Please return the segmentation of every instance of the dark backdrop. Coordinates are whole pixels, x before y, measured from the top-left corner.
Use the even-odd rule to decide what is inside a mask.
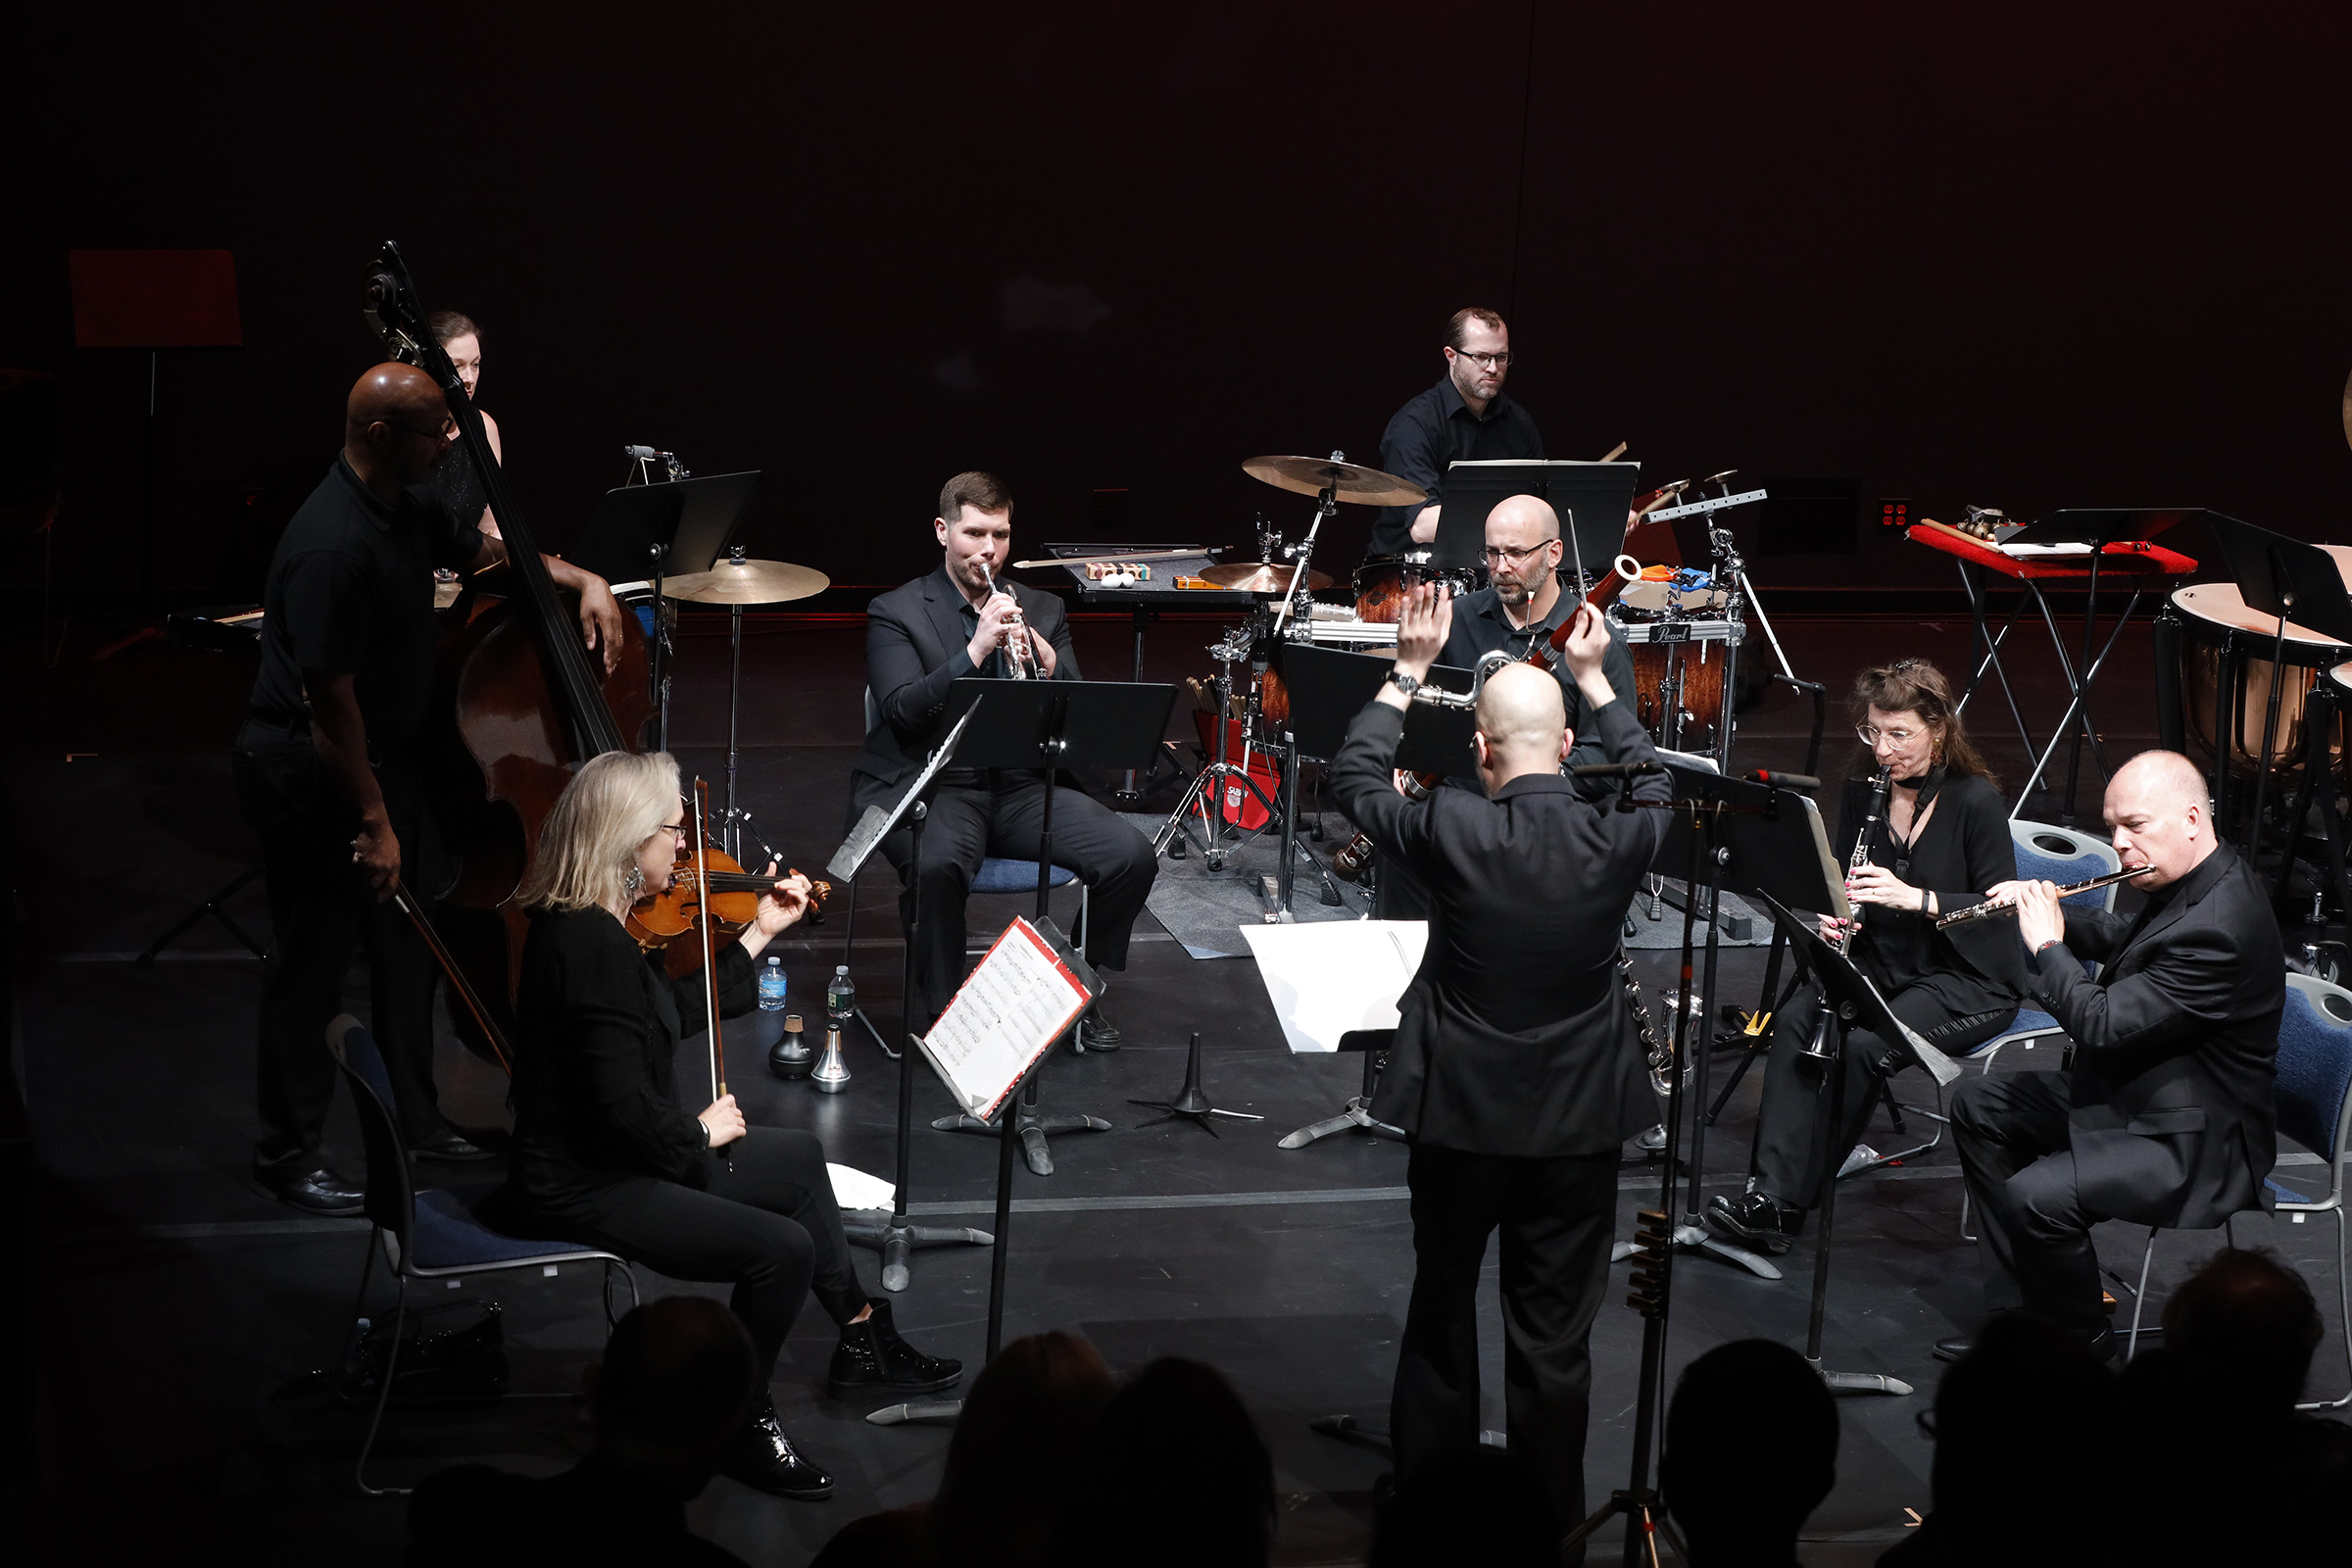
[[[749,543],[858,583],[922,570],[935,487],[961,466],[996,467],[1015,485],[1023,539],[1085,535],[1092,490],[1129,489],[1128,537],[1240,541],[1255,510],[1296,527],[1307,508],[1240,474],[1249,455],[1339,449],[1371,462],[1388,414],[1437,375],[1441,322],[1467,302],[1507,310],[1523,361],[1511,379],[1560,456],[1593,456],[1623,438],[1650,475],[1837,476],[1948,517],[1959,505],[2203,504],[2309,537],[2342,539],[2351,462],[2337,409],[2348,364],[2352,27],[2339,5],[1571,6],[1549,3],[951,6],[63,6],[8,24],[11,192],[0,362],[59,372],[67,393],[60,563],[89,604],[134,565],[147,357],[73,349],[64,254],[70,246],[226,247],[236,253],[247,347],[162,357],[156,584],[185,597],[253,583],[271,529],[330,461],[344,389],[373,358],[357,287],[377,239],[403,240],[428,301],[485,323],[484,406],[500,418],[526,510],[557,543],[621,471],[624,441],[675,448],[697,470],[767,469]],[[1950,571],[1921,548],[1866,537],[1860,554],[1761,561],[1767,584],[1948,584]],[[11,581],[39,569],[23,534],[8,540]],[[1357,514],[1336,544],[1352,556],[1370,519]]]

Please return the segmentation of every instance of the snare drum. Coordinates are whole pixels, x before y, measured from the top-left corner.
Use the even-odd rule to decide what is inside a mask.
[[[2171,606],[2180,626],[2181,715],[2187,739],[2208,760],[2214,756],[2216,732],[2227,729],[2230,735],[2230,760],[2231,772],[2251,779],[2261,755],[2278,619],[2247,608],[2234,583],[2205,583],[2179,588],[2171,596]],[[2352,649],[2290,621],[2285,628],[2279,717],[2273,747],[2274,773],[2293,777],[2301,773],[2308,698],[2320,675],[2352,661]],[[2340,737],[2329,745],[2331,760],[2341,756]]]

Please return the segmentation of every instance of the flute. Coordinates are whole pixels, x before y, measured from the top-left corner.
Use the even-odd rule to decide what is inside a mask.
[[[1937,930],[1983,918],[2015,908],[2015,905],[2007,899],[1992,899],[1946,913],[1936,919]],[[2057,887],[2056,892],[2060,900],[2104,887],[2146,873],[2150,866],[2131,866],[2078,883]]]

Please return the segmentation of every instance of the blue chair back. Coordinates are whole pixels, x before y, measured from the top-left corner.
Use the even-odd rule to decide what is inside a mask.
[[[2010,821],[2018,877],[2022,880],[2047,880],[2062,886],[2094,878],[2121,868],[2121,858],[2110,843],[2064,827],[2016,819]],[[2112,910],[2117,888],[2110,887],[2075,895],[2064,901],[2068,906],[2089,910]]]
[[[2279,1131],[2334,1167],[2344,1152],[2348,1121],[2352,1121],[2352,990],[2303,975],[2289,974],[2285,1007],[2279,1030],[2275,1092]]]
[[[398,1238],[403,1258],[409,1254],[414,1227],[414,1195],[404,1143],[399,1135],[393,1107],[397,1103],[378,1048],[367,1028],[349,1014],[340,1014],[326,1026],[326,1045],[350,1089],[362,1134],[367,1165],[365,1211],[371,1222]]]

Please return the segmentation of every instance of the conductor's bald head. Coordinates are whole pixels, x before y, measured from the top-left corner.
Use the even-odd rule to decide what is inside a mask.
[[[1533,773],[1554,774],[1570,744],[1562,693],[1555,677],[1525,663],[1508,663],[1495,670],[1484,683],[1476,710],[1480,776],[1491,795],[1513,778]]]
[[[2132,885],[2147,892],[2181,879],[2207,858],[2217,847],[2205,780],[2194,764],[2180,753],[2148,751],[2132,758],[2109,783],[2104,799],[2104,814],[2124,865],[2148,865],[2148,874],[2132,879]]]
[[[449,412],[439,387],[421,370],[395,362],[374,366],[357,380],[346,401],[345,458],[368,488],[389,501],[402,489],[429,478],[446,453],[453,433]]]

